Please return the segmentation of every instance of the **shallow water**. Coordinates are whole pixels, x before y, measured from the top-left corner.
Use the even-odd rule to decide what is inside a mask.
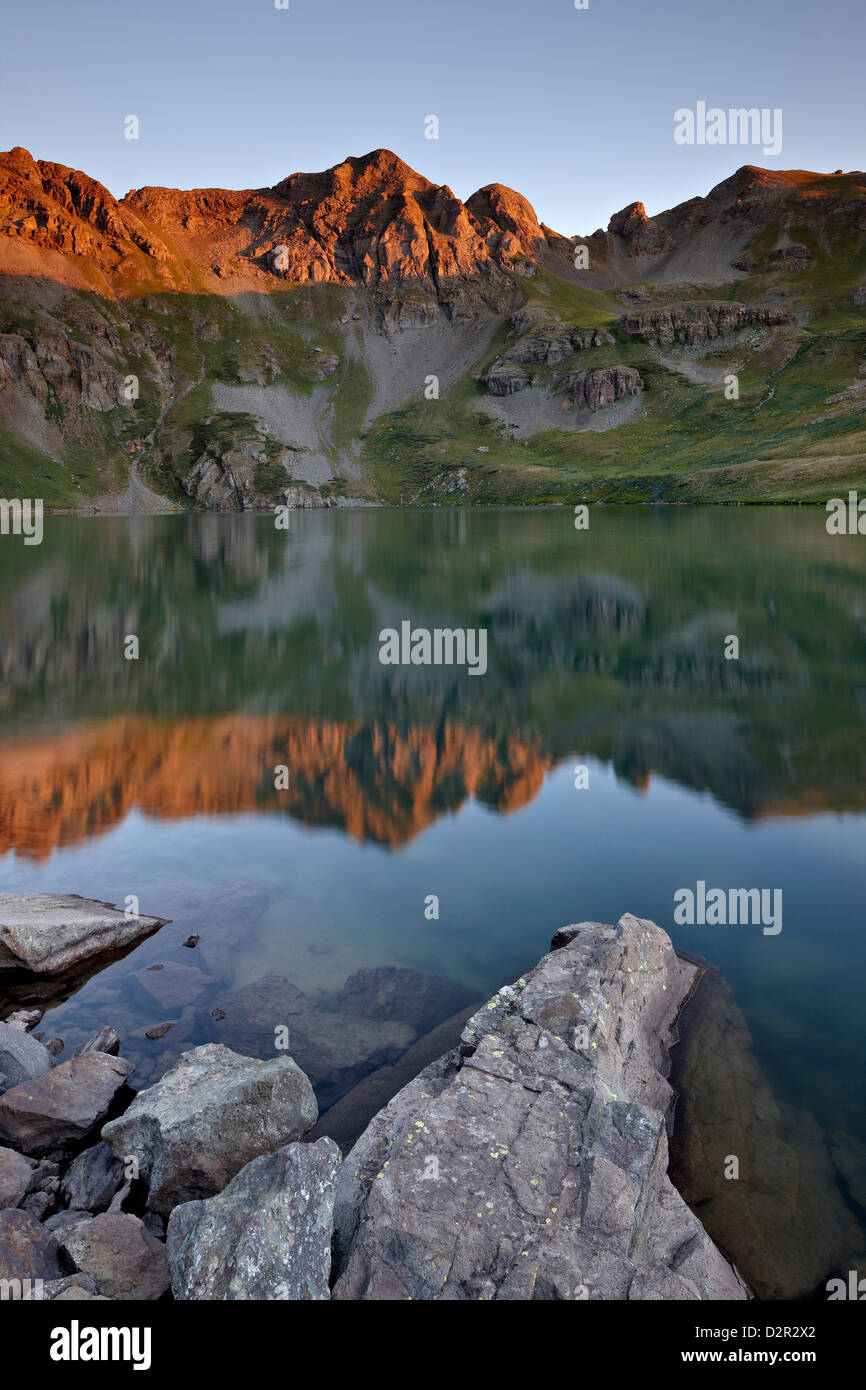
[[[286,534],[268,517],[47,518],[41,547],[0,540],[0,891],[73,891],[174,919],[171,924],[50,1011],[44,1026],[72,1048],[100,1023],[114,1023],[144,1085],[185,1049],[214,1035],[209,1007],[267,975],[292,981],[340,1031],[339,990],[359,967],[401,966],[446,977],[457,987],[439,992],[423,1019],[397,1004],[415,1033],[536,962],[557,926],[584,918],[613,921],[625,910],[656,920],[680,946],[718,964],[746,1016],[758,1059],[779,1099],[808,1112],[821,1127],[866,1143],[863,1085],[866,864],[866,542],[827,535],[821,509],[608,509],[593,509],[588,532],[575,531],[569,510],[296,513]],[[489,670],[381,665],[378,632],[407,618],[416,627],[487,628]],[[761,925],[676,925],[673,894],[702,880],[710,887],[781,889],[782,931],[765,935]],[[175,973],[161,1001],[150,992],[145,966],[193,965],[205,978]],[[144,1039],[143,1030],[170,1019],[176,1026],[161,1040]],[[328,1103],[348,1085],[348,1072],[322,1088]],[[139,637],[139,660],[123,658],[127,635]],[[739,660],[724,659],[727,636],[739,636]],[[439,918],[424,915],[428,894],[439,897]],[[576,766],[588,768],[588,788],[575,789]],[[288,768],[288,789],[274,787],[277,766]],[[194,951],[180,946],[190,931],[202,936]]]

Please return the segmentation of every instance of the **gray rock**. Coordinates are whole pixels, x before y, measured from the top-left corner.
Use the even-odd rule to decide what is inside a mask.
[[[30,1159],[7,1147],[0,1147],[0,1209],[16,1208],[28,1191],[33,1175],[34,1164]]]
[[[77,1049],[74,1055],[78,1056],[91,1051],[101,1052],[110,1055],[118,1055],[120,1044],[120,1036],[113,1027],[106,1025],[89,1037],[86,1042]]]
[[[103,1140],[79,1154],[70,1165],[63,1176],[61,1187],[61,1197],[68,1208],[79,1211],[100,1212],[106,1210],[125,1180],[123,1165]]]
[[[90,1219],[89,1213],[85,1214],[80,1210],[65,1210],[48,1217],[43,1223],[46,1229],[53,1231],[60,1231]]]
[[[145,1030],[144,1036],[149,1040],[159,1040],[175,1027],[175,1021],[168,1021]]]
[[[21,1209],[32,1215],[41,1223],[52,1210],[56,1204],[54,1198],[50,1193],[43,1191],[37,1191],[26,1196],[20,1205]]]
[[[37,1279],[50,1280],[58,1277],[63,1273],[59,1263],[57,1246],[52,1234],[45,1229],[35,1217],[25,1211],[14,1209],[0,1211],[0,1279],[32,1280]]]
[[[79,1285],[73,1283],[69,1287],[54,1295],[52,1301],[112,1301],[107,1297],[100,1294],[94,1294]]]
[[[35,893],[31,894],[0,893],[0,971],[7,969],[24,970],[36,973],[56,973],[64,971],[90,957],[108,951],[117,951],[166,924],[166,919],[151,917],[129,917],[111,905],[70,894]]]
[[[160,1298],[170,1286],[165,1247],[148,1232],[139,1218],[127,1213],[104,1213],[96,1216],[90,1221],[62,1232],[58,1238],[62,1249],[78,1269],[91,1277],[99,1293],[110,1299],[150,1301]]]
[[[329,1300],[333,1207],[341,1161],[339,1151],[332,1141],[324,1138],[313,1144],[291,1144],[248,1163],[216,1198],[176,1206],[169,1218],[166,1247],[174,1297],[180,1300]]]
[[[27,1192],[45,1191],[55,1194],[59,1192],[59,1185],[60,1163],[48,1158],[43,1158],[34,1162],[30,1184]]]
[[[221,1191],[248,1161],[301,1137],[316,1121],[318,1110],[311,1084],[292,1058],[284,1055],[267,1062],[238,1055],[220,1044],[207,1044],[182,1054],[175,1066],[152,1087],[140,1092],[124,1115],[103,1127],[103,1137],[118,1157],[135,1156],[141,1176],[150,1182],[149,1207],[166,1215],[179,1203],[210,1197]]]
[[[42,1043],[20,1028],[6,1023],[0,1023],[0,1095],[22,1082],[36,1079],[50,1070],[52,1063],[51,1053]]]
[[[666,1078],[672,1027],[697,970],[677,957],[667,935],[654,924],[626,914],[615,927],[588,924],[512,986],[505,986],[466,1024],[459,1049],[421,1073],[370,1125],[344,1163],[335,1210],[335,1299],[549,1300],[655,1298],[745,1299],[747,1290],[667,1180],[667,1118],[674,1097]]]
[[[101,1053],[93,1052],[68,1060],[36,1080],[13,1087],[0,1098],[0,1142],[5,1142],[25,1153],[37,1156],[59,1148],[67,1148],[83,1140],[106,1116],[114,1098],[134,1069],[133,1063]]]
[[[124,1210],[124,1204],[130,1196],[132,1191],[132,1181],[127,1181],[123,1185],[114,1195],[107,1210],[111,1213],[116,1213]]]
[[[152,1236],[164,1241],[166,1232],[166,1224],[164,1218],[157,1213],[152,1211],[147,1211],[142,1218],[145,1227]]]
[[[43,1015],[43,1010],[38,1009],[21,1009],[14,1012],[5,1020],[8,1025],[28,1032],[39,1022]]]

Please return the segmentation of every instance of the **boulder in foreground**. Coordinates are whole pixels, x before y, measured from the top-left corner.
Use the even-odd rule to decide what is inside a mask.
[[[317,1301],[329,1299],[333,1208],[342,1156],[330,1138],[313,1143],[294,1143],[249,1162],[219,1195],[208,1200],[182,1204],[172,1211],[167,1230],[167,1251],[174,1298],[181,1300],[266,1300]]]
[[[252,1159],[271,1152],[303,1136],[317,1120],[317,1103],[309,1080],[289,1055],[263,1061],[239,1055],[220,1044],[207,1044],[182,1054],[175,1066],[153,1086],[140,1092],[124,1114],[103,1127],[103,1137],[117,1157],[136,1157],[140,1176],[150,1182],[149,1207],[166,1216],[177,1204],[215,1196]]]
[[[616,926],[584,923],[513,986],[506,986],[468,1021],[459,1048],[421,1073],[374,1119],[344,1163],[335,1211],[336,1299],[419,1300],[745,1299],[749,1292],[669,1182],[666,1121],[674,1095],[666,1079],[672,1025],[698,971],[676,955],[667,934],[653,923],[626,914]]]

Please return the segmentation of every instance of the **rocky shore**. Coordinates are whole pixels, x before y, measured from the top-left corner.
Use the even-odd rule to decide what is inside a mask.
[[[753,1294],[726,1228],[724,1255],[680,1194],[691,1185],[702,1204],[716,1180],[707,1152],[700,1171],[679,1138],[680,1191],[669,1174],[669,1141],[676,1097],[668,1079],[677,1018],[705,971],[679,955],[656,924],[625,914],[615,926],[587,921],[558,931],[540,963],[480,1005],[438,1024],[394,1061],[363,1076],[321,1118],[313,1083],[289,1048],[262,1059],[216,1041],[191,1048],[137,1095],[115,1030],[104,1026],[63,1062],[54,1041],[35,1034],[42,1008],[17,1008],[0,1025],[0,1286],[4,1296],[64,1300],[435,1300],[742,1300]],[[43,965],[53,958],[69,971],[77,957],[121,945],[116,909],[74,898],[5,895],[0,903],[0,941],[9,958]],[[368,1010],[373,990],[385,1029],[406,983],[398,972],[360,971],[346,991],[354,1008]],[[847,1229],[832,1254],[848,1256],[857,1233]],[[432,1025],[446,1003],[430,994],[426,1018]],[[301,1040],[310,1036],[309,1010],[300,1009]],[[687,1104],[708,1106],[703,1090]],[[765,1229],[758,1264],[768,1260]],[[728,1126],[724,1147],[738,1142]]]

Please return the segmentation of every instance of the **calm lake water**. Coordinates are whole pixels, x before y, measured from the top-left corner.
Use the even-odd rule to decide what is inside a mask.
[[[576,531],[569,510],[298,512],[285,533],[267,515],[47,519],[41,547],[0,540],[0,891],[72,891],[173,919],[171,924],[53,1008],[43,1024],[71,1049],[99,1024],[114,1023],[144,1085],[187,1048],[215,1035],[211,1008],[267,977],[292,984],[293,1014],[307,1012],[310,1035],[352,1013],[342,986],[359,968],[402,967],[447,978],[426,992],[394,977],[414,999],[390,1004],[390,1051],[537,961],[557,926],[586,918],[614,922],[625,910],[656,920],[680,946],[718,964],[747,1019],[758,1060],[778,1097],[856,1145],[866,1142],[863,1084],[866,866],[866,541],[826,535],[821,509],[593,509],[589,531]],[[407,619],[416,627],[487,628],[488,670],[381,665],[378,633]],[[759,925],[676,925],[673,894],[702,880],[709,886],[782,889],[783,930],[766,936]],[[323,1065],[319,1099],[329,1103],[381,1060],[366,1030],[344,1041],[350,1056]],[[276,1023],[257,988],[240,995],[253,1047]],[[176,1026],[158,1041],[142,1035],[163,1020]],[[739,660],[724,659],[725,637],[739,636]],[[125,637],[139,637],[139,660],[124,659]],[[439,898],[439,918],[424,915],[429,894]],[[576,766],[588,768],[588,787],[575,788]],[[288,788],[275,787],[276,767],[286,767]],[[191,931],[202,937],[194,951],[180,945]]]

